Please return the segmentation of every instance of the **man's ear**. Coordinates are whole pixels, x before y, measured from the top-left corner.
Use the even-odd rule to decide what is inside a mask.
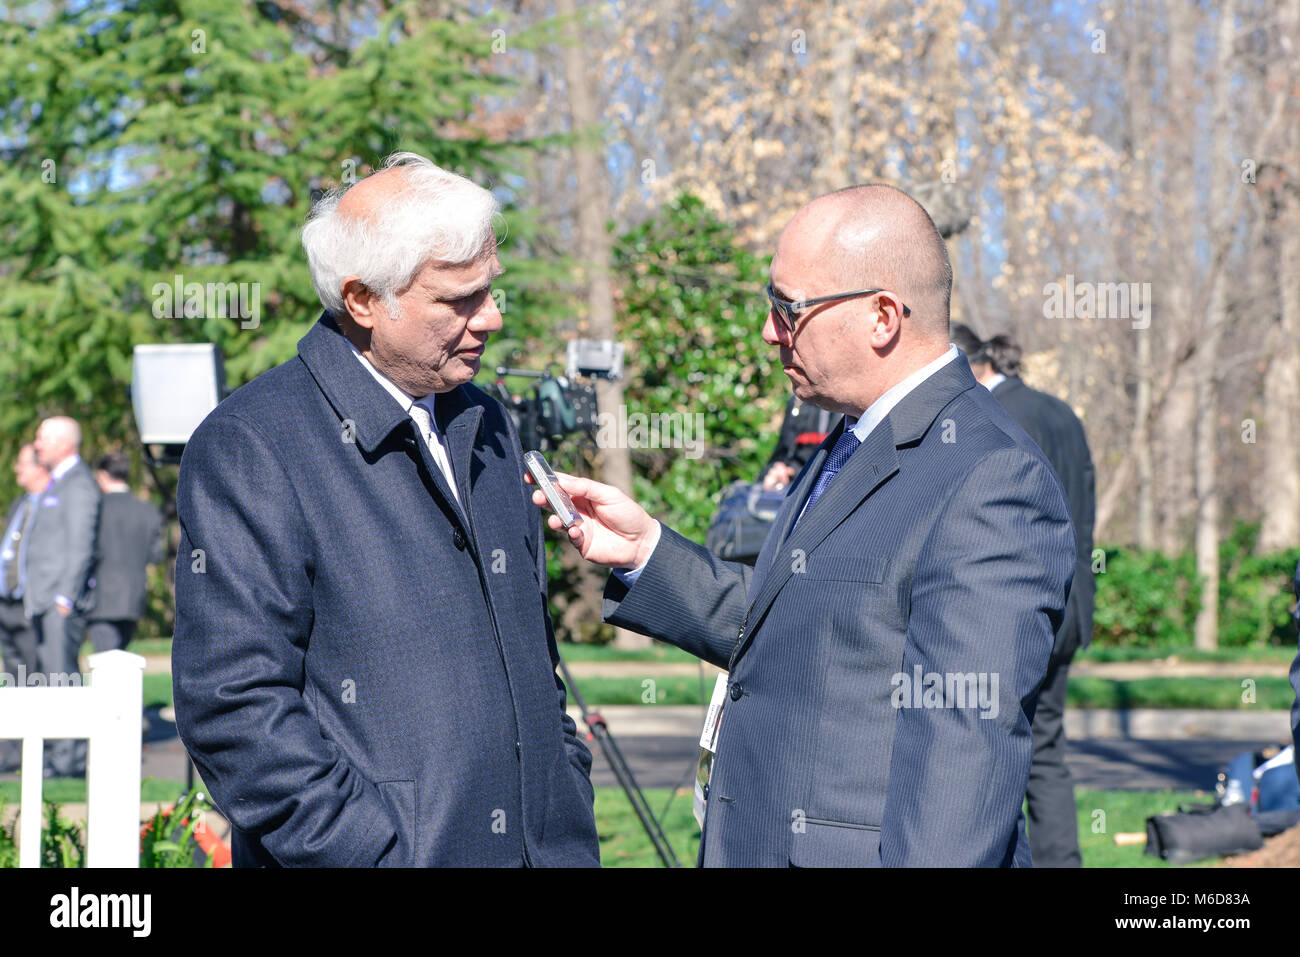
[[[349,276],[344,280],[341,291],[345,309],[357,325],[366,329],[373,329],[378,318],[379,297],[355,276]]]
[[[897,338],[901,327],[903,308],[902,302],[886,291],[877,295],[868,317],[871,324],[869,339],[871,347],[878,350],[888,348]]]

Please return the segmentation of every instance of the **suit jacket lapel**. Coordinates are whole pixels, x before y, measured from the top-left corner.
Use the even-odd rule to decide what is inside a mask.
[[[899,469],[898,450],[920,442],[943,410],[960,394],[978,386],[966,361],[959,355],[955,361],[948,362],[901,400],[854,453],[811,510],[797,520],[828,452],[843,431],[844,423],[826,440],[787,501],[787,510],[778,517],[779,539],[775,527],[761,555],[755,577],[751,581],[748,623],[737,657],[744,653],[777,594],[793,574],[794,561],[783,560],[798,549],[808,554]]]
[[[797,507],[787,519],[787,527],[794,522],[793,529],[773,551],[768,572],[750,589],[753,597],[748,616],[749,625],[737,657],[747,648],[759,623],[778,593],[794,572],[793,556],[796,550],[808,554],[865,499],[898,471],[898,460],[893,431],[887,416],[871,433],[864,444],[851,457],[808,513],[795,520],[807,499],[820,468],[807,470],[798,495],[792,494],[789,499],[797,501]],[[824,460],[824,448],[816,457]]]
[[[829,452],[842,431],[842,427],[834,430],[797,476],[777,515],[755,562],[755,572],[750,584],[749,595],[758,595],[765,578],[804,505]]]

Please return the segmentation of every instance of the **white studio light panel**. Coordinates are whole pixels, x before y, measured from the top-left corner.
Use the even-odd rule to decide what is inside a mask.
[[[225,390],[223,357],[218,347],[211,343],[195,344],[160,344],[138,345],[134,348],[131,396],[138,431],[144,444],[176,445],[185,444],[199,424],[219,403]]]

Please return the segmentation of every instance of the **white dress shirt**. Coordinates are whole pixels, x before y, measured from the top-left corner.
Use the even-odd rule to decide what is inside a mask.
[[[458,504],[462,505],[450,457],[443,437],[432,414],[436,393],[421,398],[413,397],[400,388],[381,372],[345,337],[353,353],[374,378],[398,403],[415,422],[426,442],[432,457],[444,476]]]
[[[988,391],[992,392],[997,386],[1006,380],[1006,376],[1002,374],[993,374],[986,382],[982,383]]]
[[[50,476],[50,484],[52,484],[60,479],[81,460],[78,454],[74,454],[67,457],[59,463],[51,470]]]

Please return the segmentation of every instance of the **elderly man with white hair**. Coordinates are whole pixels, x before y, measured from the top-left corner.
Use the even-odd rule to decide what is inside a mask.
[[[497,205],[490,192],[413,154],[401,152],[373,175],[318,202],[302,237],[324,314],[299,343],[299,355],[234,392],[195,431],[182,462],[177,500],[181,524],[173,669],[177,727],[219,809],[232,821],[236,866],[597,866],[589,755],[567,713],[547,604],[543,531],[522,483],[522,454],[512,421],[501,405],[471,384],[489,335],[502,327],[490,284],[501,273],[494,233]]]

